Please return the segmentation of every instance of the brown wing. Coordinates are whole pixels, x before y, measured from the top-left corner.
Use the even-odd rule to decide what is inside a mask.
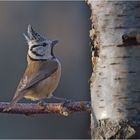
[[[46,62],[47,61],[43,62],[45,61],[41,62],[35,62],[29,65],[26,70],[24,75],[19,84],[17,90],[13,99],[16,98],[26,90],[32,87],[37,84],[41,81],[47,78],[52,74],[58,69],[58,65],[57,61],[49,60]]]

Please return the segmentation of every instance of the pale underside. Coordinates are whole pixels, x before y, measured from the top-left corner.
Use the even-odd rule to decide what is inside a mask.
[[[28,90],[24,92],[26,92],[24,96],[26,99],[35,100],[39,100],[45,98],[49,98],[51,97],[53,92],[54,92],[58,85],[60,79],[61,73],[61,68],[59,64],[58,70],[49,77],[46,79],[37,84],[37,86],[33,86],[35,87]]]

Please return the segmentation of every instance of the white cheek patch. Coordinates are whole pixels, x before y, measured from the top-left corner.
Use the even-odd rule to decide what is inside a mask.
[[[38,46],[38,44],[30,44],[28,50],[28,55],[32,58],[38,60],[42,59],[46,60],[47,59],[51,59],[52,57],[51,52],[51,48],[48,44],[48,46]]]
[[[45,55],[45,50],[47,49],[43,48],[45,47],[39,46],[32,49],[34,52],[35,52],[40,55]]]

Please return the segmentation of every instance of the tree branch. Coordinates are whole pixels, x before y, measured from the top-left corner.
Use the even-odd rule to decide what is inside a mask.
[[[91,103],[88,101],[65,101],[67,102],[53,103],[43,103],[43,105],[40,105],[36,103],[18,103],[13,106],[11,110],[7,111],[3,111],[3,109],[5,109],[9,103],[5,102],[0,102],[0,113],[4,113],[21,114],[29,115],[36,114],[40,114],[55,113],[60,114],[66,116],[67,116],[72,113],[77,112],[86,112],[90,113],[91,111]]]

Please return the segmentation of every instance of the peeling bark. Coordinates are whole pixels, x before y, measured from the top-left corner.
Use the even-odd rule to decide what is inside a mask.
[[[91,19],[92,21],[92,28],[90,32],[91,42],[93,48],[92,55],[93,72],[91,78],[91,82],[90,86],[91,92],[92,109],[91,120],[91,132],[92,138],[129,138],[133,136],[136,138],[134,134],[136,133],[139,128],[140,124],[140,108],[139,110],[140,102],[140,13],[140,1],[113,1],[105,0],[107,1],[88,0],[87,3],[89,4],[92,11]]]
[[[117,139],[121,138],[123,139],[130,138],[134,133],[135,135],[135,131],[133,127],[131,127],[132,123],[131,126],[128,121],[118,120],[120,121],[114,121],[107,119],[103,119],[105,120],[100,120],[98,124],[98,127],[94,129],[93,128],[92,134],[92,138],[95,139],[114,139],[119,138]]]

